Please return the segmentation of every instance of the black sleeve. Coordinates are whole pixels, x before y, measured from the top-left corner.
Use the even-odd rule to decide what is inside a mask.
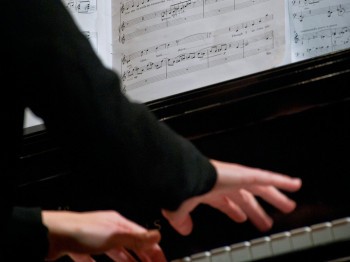
[[[1,261],[44,261],[48,249],[47,228],[42,225],[41,212],[41,208],[26,208],[14,207],[12,211],[9,219],[5,226],[5,234],[4,232],[5,240],[1,248],[2,252],[0,256]]]
[[[145,105],[130,102],[121,91],[119,78],[115,72],[105,68],[94,52],[86,38],[81,34],[60,0],[7,0],[2,3],[5,13],[1,29],[5,39],[3,51],[10,55],[5,55],[6,71],[6,79],[12,82],[12,88],[24,105],[29,107],[38,115],[43,118],[48,131],[61,145],[70,159],[76,180],[82,182],[77,188],[77,194],[91,194],[91,185],[119,196],[142,199],[150,202],[159,207],[171,209],[176,209],[182,201],[192,196],[204,193],[211,189],[216,179],[216,172],[208,160],[189,142],[158,121],[148,110]],[[4,249],[15,252],[32,252],[32,258],[44,257],[47,250],[46,228],[42,225],[40,209],[25,209],[15,208],[6,215],[8,229],[3,238],[10,239]],[[19,256],[26,253],[13,253],[13,257]]]
[[[105,68],[92,49],[89,42],[79,31],[68,13],[60,1],[35,1],[36,10],[32,12],[32,4],[25,9],[28,19],[35,22],[35,35],[28,35],[29,39],[25,46],[27,55],[28,69],[34,66],[36,70],[28,77],[34,87],[27,94],[28,102],[34,112],[43,118],[48,129],[60,142],[71,157],[75,172],[92,184],[99,185],[107,191],[116,192],[120,195],[145,199],[162,208],[176,209],[182,201],[192,196],[205,193],[214,185],[216,178],[215,170],[206,157],[201,154],[190,142],[175,133],[165,125],[157,120],[144,105],[130,102],[121,91],[119,79],[116,73]]]

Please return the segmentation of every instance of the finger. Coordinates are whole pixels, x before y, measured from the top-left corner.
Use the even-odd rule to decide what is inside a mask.
[[[240,195],[241,197],[237,200],[239,205],[245,213],[251,222],[261,231],[266,231],[270,229],[272,227],[273,221],[270,217],[261,206],[253,195],[249,192],[245,190],[240,190]]]
[[[139,252],[135,252],[140,261],[145,262],[152,262],[152,260],[147,253],[141,252],[143,251],[137,251]]]
[[[106,251],[106,255],[112,259],[113,261],[124,262],[137,262],[137,261],[128,251],[123,248],[115,248],[117,249],[112,249],[107,252]]]
[[[224,197],[224,198],[220,205],[220,203],[212,205],[215,208],[219,210],[225,214],[233,220],[238,223],[241,223],[246,221],[247,220],[247,216],[239,206],[232,201],[228,197]]]
[[[182,211],[181,207],[176,211],[170,211],[162,209],[162,213],[164,217],[168,220],[171,226],[178,232],[183,235],[187,235],[191,233],[193,227],[193,223],[190,214],[183,211]]]
[[[75,262],[95,262],[95,261],[91,256],[83,254],[81,254],[71,253],[67,255]]]
[[[176,211],[171,211],[163,209],[162,208],[162,213],[165,218],[167,219],[174,229],[178,231],[181,235],[186,235],[190,234],[193,228],[193,223],[190,214],[198,205],[200,202],[198,197],[192,197],[192,198],[185,201],[184,201]]]
[[[252,188],[251,192],[259,196],[267,202],[269,203],[278,209],[285,213],[289,213],[295,209],[296,205],[295,201],[292,200],[275,188],[270,186],[269,187],[257,186],[253,188]]]
[[[123,246],[128,249],[133,250],[145,250],[150,248],[159,243],[161,238],[160,232],[157,230],[150,230],[142,233],[134,232],[121,233],[114,239],[113,244],[115,246]]]
[[[254,185],[270,185],[287,191],[292,192],[299,190],[302,184],[301,179],[297,178],[292,178],[288,176],[268,171],[259,169],[252,168],[253,172],[248,173],[240,177],[241,181],[240,180],[241,185],[247,184]]]
[[[144,239],[145,234],[142,234],[141,242],[140,243],[138,239],[136,239],[132,242],[128,243],[125,242],[127,241],[123,241],[125,247],[132,252],[137,255],[137,257],[141,259],[141,261],[150,262],[155,261],[161,262],[165,262],[167,261],[165,255],[162,250],[158,243],[159,243],[160,239],[160,234],[158,230],[150,230],[147,235]],[[125,254],[130,255],[129,251]],[[143,241],[146,239],[147,243]]]
[[[141,261],[146,262],[167,262],[167,260],[162,250],[159,245],[155,245],[151,250],[136,252]]]
[[[143,234],[138,233],[118,235],[117,241],[115,241],[116,246],[120,245],[126,248],[115,248],[108,251],[107,254],[108,256],[116,261],[136,261],[134,257],[129,253],[132,252],[141,258],[142,258],[142,261],[157,261],[166,262],[165,256],[162,250],[158,244],[160,240],[160,234],[158,230],[151,230]],[[126,251],[130,249],[130,252]]]
[[[240,186],[247,185],[254,185],[258,184],[263,185],[271,185],[284,190],[291,191],[295,191],[301,188],[301,180],[298,178],[293,178],[280,173],[270,171],[246,166],[233,163],[229,163],[213,160],[211,160],[212,163],[217,170],[220,175],[219,178],[224,180],[220,183],[217,184]]]
[[[150,255],[151,261],[158,262],[166,262],[168,261],[165,255],[159,245],[156,245],[156,246],[153,251]]]

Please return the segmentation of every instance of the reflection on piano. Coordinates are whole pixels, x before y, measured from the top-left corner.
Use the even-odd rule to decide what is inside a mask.
[[[338,232],[349,232],[350,207],[348,194],[350,182],[349,160],[350,134],[350,50],[343,51],[289,65],[155,101],[147,104],[158,118],[189,139],[205,154],[211,158],[254,166],[303,178],[303,188],[290,196],[298,202],[296,210],[289,215],[282,214],[263,202],[261,203],[275,221],[273,228],[268,232],[260,232],[248,222],[239,224],[233,222],[221,213],[206,206],[200,206],[193,212],[194,226],[193,233],[185,237],[178,234],[169,226],[158,210],[148,203],[138,206],[134,202],[123,205],[107,200],[103,204],[105,208],[117,208],[123,214],[148,228],[158,227],[162,234],[161,244],[169,261],[188,257],[195,261],[221,261],[215,259],[222,254],[236,256],[234,250],[238,250],[243,253],[249,247],[251,257],[270,261],[325,261],[350,256],[349,241],[338,240]],[[80,210],[94,207],[96,196],[87,196],[79,203],[75,202],[74,189],[70,180],[70,170],[63,153],[50,138],[43,128],[35,131],[27,130],[21,162],[21,175],[18,179],[18,189],[16,201],[19,205],[40,205],[45,208],[54,209],[69,209]],[[272,256],[261,256],[260,246],[265,246]],[[98,257],[96,261],[110,261],[104,257]],[[299,250],[294,249],[298,244],[302,245]],[[292,250],[287,252],[289,244]],[[304,240],[296,241],[300,237]]]

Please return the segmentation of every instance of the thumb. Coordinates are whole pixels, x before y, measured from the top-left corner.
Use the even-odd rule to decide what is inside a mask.
[[[176,211],[171,211],[163,209],[162,210],[162,214],[169,222],[174,229],[179,233],[183,235],[188,235],[192,232],[193,226],[192,218],[188,212],[181,212],[181,208]]]

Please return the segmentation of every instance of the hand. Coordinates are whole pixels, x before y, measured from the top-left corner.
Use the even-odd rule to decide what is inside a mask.
[[[223,212],[233,220],[239,223],[246,221],[248,218],[260,231],[266,231],[272,227],[273,221],[264,210],[254,196],[260,197],[283,212],[288,213],[294,210],[296,206],[295,202],[279,191],[280,189],[292,192],[299,190],[301,186],[301,180],[297,178],[293,178],[280,174],[264,170],[244,166],[232,163],[221,162],[214,160],[210,160],[217,172],[217,180],[212,190],[205,194],[187,199],[181,205],[176,211],[162,210],[162,214],[177,231],[183,235],[187,235],[191,233],[193,225],[190,213],[193,210],[200,204],[207,204]]]
[[[147,230],[122,216],[118,213],[113,211],[76,212],[58,211],[42,211],[43,224],[48,228],[49,234],[49,250],[47,260],[55,260],[65,255],[69,256],[76,262],[94,261],[90,255],[96,255],[105,254],[115,261],[136,262],[137,260],[127,251],[133,251],[141,261],[154,261],[165,262],[166,258],[158,244],[160,240],[160,233],[155,230]]]

